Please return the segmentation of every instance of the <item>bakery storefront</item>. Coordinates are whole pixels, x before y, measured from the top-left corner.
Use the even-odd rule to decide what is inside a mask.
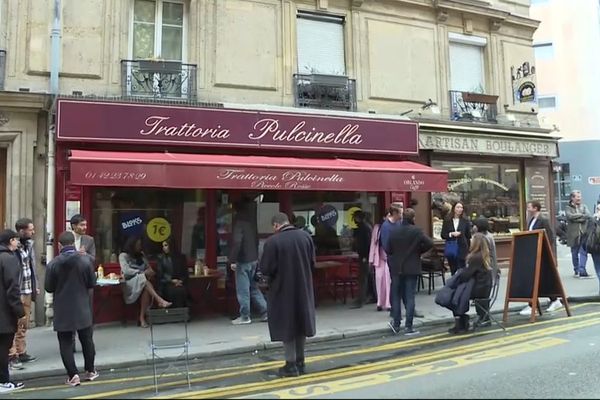
[[[497,128],[476,128],[472,126],[448,125],[420,122],[420,147],[422,157],[426,157],[431,168],[448,171],[448,190],[424,195],[424,199],[431,200],[431,213],[422,211],[432,235],[441,248],[443,242],[440,237],[442,222],[454,202],[461,201],[465,206],[465,215],[471,220],[480,217],[487,218],[497,243],[499,261],[504,262],[508,261],[510,254],[510,244],[512,233],[525,229],[527,217],[526,212],[526,203],[530,200],[538,200],[542,205],[542,211],[552,218],[555,214],[553,197],[552,160],[558,156],[557,137],[551,136],[547,130],[504,130]]]
[[[443,192],[448,184],[446,171],[420,163],[417,123],[402,119],[386,119],[354,113],[298,112],[293,109],[266,110],[180,106],[59,99],[57,107],[57,228],[66,227],[72,214],[83,213],[88,219],[88,231],[96,241],[96,263],[103,266],[105,273],[119,273],[118,257],[128,236],[142,236],[144,251],[151,261],[155,260],[165,239],[172,238],[187,258],[193,282],[215,280],[210,290],[205,285],[197,289],[195,312],[233,310],[235,299],[227,264],[232,228],[235,221],[234,204],[243,199],[251,203],[261,245],[272,232],[270,221],[274,212],[283,211],[292,217],[293,223],[313,235],[319,261],[352,260],[352,215],[357,209],[366,212],[375,223],[382,218],[385,207],[395,200],[409,201],[410,193]],[[101,321],[118,318],[110,315],[96,318]]]

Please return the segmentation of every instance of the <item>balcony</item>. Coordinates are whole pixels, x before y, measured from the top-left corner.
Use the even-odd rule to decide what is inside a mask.
[[[4,50],[0,50],[0,91],[3,91],[5,86],[5,80],[6,60],[6,51]]]
[[[497,104],[498,96],[467,92],[455,91],[450,91],[450,99],[451,119],[455,121],[468,121],[486,123],[498,123],[497,118],[498,111]]]
[[[180,62],[168,61],[142,60],[121,60],[122,87],[122,96],[130,96],[149,97],[159,99],[179,99],[192,101],[196,99],[196,84],[197,66],[192,64],[184,64]]]
[[[331,75],[305,74],[294,74],[295,103],[296,107],[306,107],[311,108],[356,111],[356,81],[345,76]]]

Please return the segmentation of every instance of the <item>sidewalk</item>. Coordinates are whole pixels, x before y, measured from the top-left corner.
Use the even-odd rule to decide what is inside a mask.
[[[197,358],[257,351],[280,346],[280,343],[270,343],[267,323],[254,322],[250,325],[232,326],[228,318],[221,315],[191,322],[189,328],[191,343],[190,355]],[[119,324],[111,324],[96,327],[94,337],[97,351],[96,362],[98,370],[136,365],[146,362],[152,358],[147,348],[150,335],[149,329],[141,329],[130,322],[126,327]],[[338,302],[334,304],[323,303],[317,310],[317,336],[308,341],[333,340],[349,337],[387,332],[388,312],[376,312],[373,304],[354,310]],[[51,327],[38,327],[30,330],[27,335],[28,353],[39,358],[36,362],[25,364],[26,369],[12,372],[14,379],[26,379],[32,376],[38,377],[42,376],[63,375],[64,371],[58,350],[58,341]],[[594,279],[580,279],[573,277],[569,248],[559,245],[559,268],[563,285],[568,297],[579,298],[598,297],[599,287],[590,257],[587,269]],[[434,304],[434,293],[427,295],[427,281],[426,289],[419,292],[416,299],[417,309],[424,314],[424,318],[416,319],[415,326],[449,323],[452,319],[451,312]],[[498,299],[493,308],[494,311],[502,311],[504,304],[508,270],[503,268]],[[181,327],[169,326],[160,326],[161,332],[171,329],[174,335],[180,336]],[[510,303],[511,310],[519,310],[526,304]],[[75,356],[79,366],[84,366],[80,350]],[[513,312],[511,320],[528,319]],[[442,287],[441,278],[436,278],[436,290]]]

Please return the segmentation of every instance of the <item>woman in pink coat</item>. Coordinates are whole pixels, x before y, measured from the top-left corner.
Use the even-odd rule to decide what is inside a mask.
[[[390,298],[390,293],[391,279],[389,269],[387,263],[387,256],[382,246],[379,245],[379,236],[380,224],[376,224],[373,228],[369,256],[369,262],[375,267],[375,274],[377,297],[377,310],[380,311],[384,309],[389,310],[391,309]]]

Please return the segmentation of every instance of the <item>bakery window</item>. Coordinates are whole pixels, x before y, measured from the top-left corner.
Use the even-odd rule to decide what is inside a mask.
[[[465,206],[465,216],[472,221],[479,217],[484,217],[488,219],[491,231],[495,236],[509,236],[520,229],[521,221],[521,210],[520,206],[521,190],[521,175],[519,163],[473,163],[458,161],[446,161],[436,160],[431,163],[432,168],[448,170],[448,188],[447,192],[432,193],[432,212],[433,234],[434,238],[441,239],[441,230],[443,219],[448,217],[453,204],[459,201]]]

